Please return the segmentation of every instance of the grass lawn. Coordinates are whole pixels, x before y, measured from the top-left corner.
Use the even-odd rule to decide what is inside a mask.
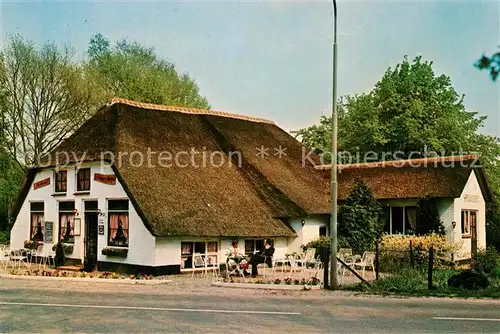
[[[500,298],[500,276],[496,275],[489,275],[488,279],[490,283],[489,287],[485,289],[471,290],[452,288],[447,286],[447,281],[451,276],[460,272],[457,270],[442,270],[436,269],[433,274],[433,284],[436,289],[428,290],[427,273],[423,271],[408,269],[375,282],[368,286],[365,284],[358,284],[343,287],[343,290],[364,292],[370,294],[389,295],[412,296],[458,297],[465,298]]]

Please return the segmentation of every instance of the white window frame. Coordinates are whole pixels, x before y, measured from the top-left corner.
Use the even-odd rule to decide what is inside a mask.
[[[217,240],[181,240],[181,271],[194,271],[192,270],[203,269],[200,267],[194,267],[193,264],[194,257],[195,243],[205,243],[205,253],[200,253],[204,259],[208,258],[213,259],[215,256],[215,263],[209,264],[206,266],[209,268],[215,267],[219,268],[220,258],[219,254],[220,248],[220,242]],[[192,243],[192,252],[188,255],[182,253],[182,243]],[[214,243],[218,246],[216,252],[208,252],[208,243]],[[191,258],[191,268],[184,268],[185,263],[184,259],[185,257],[187,262],[190,256]]]
[[[415,205],[389,205],[389,235],[407,235],[406,230],[406,211],[407,207],[418,207]],[[392,208],[395,207],[400,207],[404,210],[402,210],[403,218],[402,217],[403,225],[403,233],[401,234],[395,234],[391,231],[393,231],[392,227],[393,219]]]

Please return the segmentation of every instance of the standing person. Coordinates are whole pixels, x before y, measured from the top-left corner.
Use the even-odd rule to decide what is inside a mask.
[[[275,251],[275,249],[272,244],[270,240],[266,240],[264,249],[262,250],[257,254],[252,255],[252,256],[249,262],[252,266],[252,277],[256,277],[258,274],[258,264],[263,263],[264,263],[270,267],[272,267],[272,257]]]

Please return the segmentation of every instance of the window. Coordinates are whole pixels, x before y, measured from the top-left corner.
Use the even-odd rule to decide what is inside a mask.
[[[55,172],[55,192],[57,193],[62,192],[66,192],[67,190],[67,171],[59,171]]]
[[[129,207],[129,200],[108,200],[108,246],[115,246],[128,247],[129,243],[129,217],[128,213]]]
[[[218,241],[186,241],[181,243],[181,269],[193,269],[193,257],[195,253],[198,253],[206,260],[209,267],[218,266],[219,261],[218,254]]]
[[[64,243],[74,243],[74,223],[75,225],[74,218],[75,214],[74,212],[75,206],[73,201],[68,202],[59,202],[59,240]]]
[[[385,230],[388,234],[411,235],[415,233],[417,221],[416,222],[417,212],[417,206],[390,206],[385,209],[386,221]]]
[[[462,210],[461,215],[461,229],[462,237],[470,237],[474,235],[475,235],[476,224],[477,218],[477,211],[467,210]]]
[[[319,234],[320,238],[322,236],[327,236],[327,226],[320,226],[319,229]]]
[[[30,235],[31,240],[44,241],[44,202],[30,202],[31,220],[31,224]]]
[[[262,239],[252,239],[248,240],[245,240],[245,255],[251,255],[255,252],[257,252],[261,251],[264,247],[264,240]]]
[[[85,168],[83,169],[79,169],[77,172],[77,191],[89,191],[91,182],[90,180],[91,172],[90,168]]]

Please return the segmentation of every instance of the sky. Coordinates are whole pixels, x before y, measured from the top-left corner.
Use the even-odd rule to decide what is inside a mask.
[[[18,34],[39,44],[48,41],[71,44],[79,57],[83,57],[91,37],[98,32],[113,41],[124,38],[155,48],[157,54],[174,63],[179,71],[189,73],[198,83],[202,95],[206,96],[213,109],[227,111],[271,119],[287,131],[305,127],[318,122],[321,115],[331,114],[332,76],[332,7],[329,1],[244,1],[153,1],[145,2],[123,1],[0,1],[0,43],[5,44],[10,34]],[[484,53],[492,53],[500,43],[500,1],[342,1],[338,1],[338,30],[339,34],[338,55],[338,95],[369,92],[388,68],[393,67],[407,55],[410,59],[422,54],[424,60],[432,60],[435,73],[449,75],[458,93],[465,94],[465,107],[488,117],[482,132],[500,137],[500,81],[495,84],[485,72],[478,71],[472,64]]]

